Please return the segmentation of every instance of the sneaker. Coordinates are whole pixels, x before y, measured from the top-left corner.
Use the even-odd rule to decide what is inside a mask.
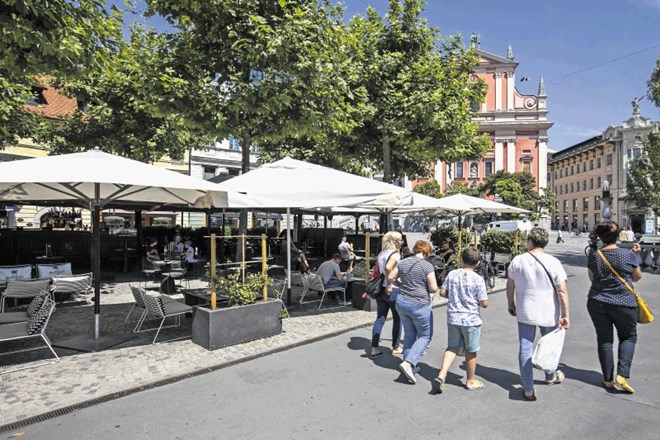
[[[634,388],[630,386],[627,382],[626,378],[620,375],[617,375],[615,380],[614,381],[614,385],[615,387],[627,392],[632,395],[635,391]]]
[[[401,355],[403,352],[403,348],[400,346],[393,348],[391,354],[395,356]]]
[[[399,366],[400,371],[405,375],[410,384],[416,384],[416,380],[412,365],[406,361],[403,361]]]

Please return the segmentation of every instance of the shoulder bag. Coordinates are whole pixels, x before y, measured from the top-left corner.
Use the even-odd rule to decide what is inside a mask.
[[[625,280],[624,278],[620,276],[605,257],[599,248],[597,251],[603,261],[617,278],[620,280],[635,297],[637,301],[639,308],[639,317],[638,321],[640,324],[644,324],[653,322],[654,318],[652,312],[647,304],[634,290]]]
[[[366,287],[366,293],[370,298],[374,299],[378,299],[382,294],[384,290],[383,286],[385,279],[385,273],[380,273],[379,265],[377,261],[376,262],[375,269]],[[388,257],[386,261],[385,265],[386,267],[390,258],[397,252],[392,252]]]

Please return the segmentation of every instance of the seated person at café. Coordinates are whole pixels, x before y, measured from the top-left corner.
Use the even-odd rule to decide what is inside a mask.
[[[454,251],[446,241],[445,241],[441,243],[441,245],[439,251],[437,252],[437,256],[442,257],[444,260],[445,264],[449,263],[450,260],[454,254]]]
[[[179,235],[175,235],[174,240],[175,241],[170,242],[168,246],[168,253],[172,256],[179,256],[183,255],[184,249],[184,245],[181,241],[181,236]]]
[[[322,278],[325,287],[327,288],[340,286],[346,288],[348,283],[340,269],[339,264],[342,260],[340,253],[335,253],[330,260],[323,262],[318,268],[316,274]]]
[[[198,260],[195,259],[195,250],[192,246],[192,244],[190,240],[186,240],[184,243],[184,250],[183,261],[187,263],[194,263]]]
[[[292,258],[296,258],[298,263],[300,264],[300,272],[309,272],[310,266],[306,257],[303,251],[296,247],[292,240],[291,245],[291,250]],[[287,251],[286,247],[287,239],[285,235],[281,242],[281,254],[285,256]]]
[[[158,243],[157,239],[153,238],[152,237],[149,241],[149,246],[146,252],[146,256],[148,260],[153,261],[159,260],[160,258],[159,252],[157,247]]]
[[[342,259],[342,263],[348,263],[348,270],[349,272],[353,270],[353,266],[356,259],[356,256],[353,249],[353,244],[348,242],[346,236],[343,236],[339,245],[338,244],[338,249]]]

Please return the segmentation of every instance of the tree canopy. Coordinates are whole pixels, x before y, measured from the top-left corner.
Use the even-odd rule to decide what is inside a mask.
[[[480,192],[488,196],[500,196],[502,203],[536,212],[536,203],[540,196],[535,189],[536,185],[534,176],[528,172],[522,172],[512,173],[502,170],[500,170],[487,176],[485,180],[479,188]]]
[[[66,0],[0,0],[0,148],[7,142],[15,141],[17,137],[26,136],[34,129],[35,120],[34,113],[24,112],[24,105],[32,95],[37,75],[71,77],[93,69],[109,59],[121,37],[121,27],[122,11],[115,7],[106,8],[104,0],[78,0],[74,2]]]

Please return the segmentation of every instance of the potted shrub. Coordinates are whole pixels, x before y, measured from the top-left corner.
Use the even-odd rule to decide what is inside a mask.
[[[192,341],[210,350],[224,347],[280,334],[283,326],[280,317],[282,306],[281,301],[274,299],[263,300],[261,293],[269,280],[264,274],[246,274],[242,280],[242,271],[236,271],[225,276],[216,275],[215,282],[223,294],[224,301],[220,301],[217,308],[213,310],[208,306],[196,307],[193,315]]]

